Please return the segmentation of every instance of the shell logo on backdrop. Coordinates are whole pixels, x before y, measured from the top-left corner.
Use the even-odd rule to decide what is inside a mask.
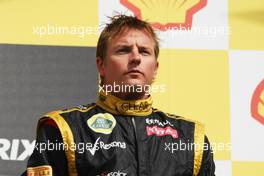
[[[251,113],[252,117],[262,124],[264,125],[264,78],[257,87],[254,92],[253,95],[251,103]]]
[[[134,15],[141,19],[147,20],[151,23],[154,28],[164,31],[171,29],[177,29],[184,28],[191,29],[193,20],[193,15],[199,11],[206,6],[208,0],[161,0],[163,1],[157,0],[151,0],[153,1],[145,0],[120,0],[120,3],[132,11]]]

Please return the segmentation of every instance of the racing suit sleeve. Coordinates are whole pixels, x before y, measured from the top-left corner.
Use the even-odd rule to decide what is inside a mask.
[[[43,169],[42,170],[42,175],[44,171],[45,173],[45,168],[48,169],[52,170],[52,176],[66,176],[68,175],[68,171],[66,155],[63,149],[58,147],[58,144],[63,144],[63,142],[61,134],[58,128],[54,122],[52,121],[46,121],[50,123],[45,123],[39,127],[37,134],[36,141],[36,142],[34,150],[28,161],[27,165],[27,169],[22,175],[22,176],[33,175],[35,174],[38,175],[39,170]],[[46,174],[43,175],[51,176],[51,172],[46,170]],[[29,174],[30,171],[34,173],[34,174]],[[57,143],[57,148],[56,146]],[[33,167],[33,172],[32,170]]]
[[[208,147],[204,149],[203,157],[201,166],[198,176],[215,176],[215,165],[213,157],[213,153],[208,139],[206,135],[205,138],[204,142],[207,147],[208,145]]]

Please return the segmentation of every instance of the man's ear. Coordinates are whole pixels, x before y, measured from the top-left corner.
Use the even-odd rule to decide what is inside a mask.
[[[101,77],[104,77],[105,75],[104,63],[103,59],[102,59],[99,57],[96,58],[96,63],[98,71]]]

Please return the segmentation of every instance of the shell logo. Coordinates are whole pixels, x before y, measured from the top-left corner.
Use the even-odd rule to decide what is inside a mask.
[[[193,19],[193,15],[207,5],[207,0],[132,0],[120,0],[120,3],[126,7],[134,13],[134,15],[140,19],[148,20],[154,28],[164,31],[171,29],[179,28],[191,29]]]
[[[262,124],[264,125],[264,78],[259,85],[258,85],[253,94],[252,100],[251,103],[251,113],[252,117]]]

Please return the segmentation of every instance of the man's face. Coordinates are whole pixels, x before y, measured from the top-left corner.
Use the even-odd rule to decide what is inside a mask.
[[[154,41],[150,37],[147,32],[143,30],[129,29],[125,29],[124,31],[115,37],[109,42],[106,54],[106,59],[105,57],[103,62],[101,59],[97,58],[97,64],[100,75],[104,78],[104,84],[107,85],[119,84],[128,85],[140,85],[142,86],[151,84],[157,73],[158,65],[157,59],[155,58],[154,47]]]

